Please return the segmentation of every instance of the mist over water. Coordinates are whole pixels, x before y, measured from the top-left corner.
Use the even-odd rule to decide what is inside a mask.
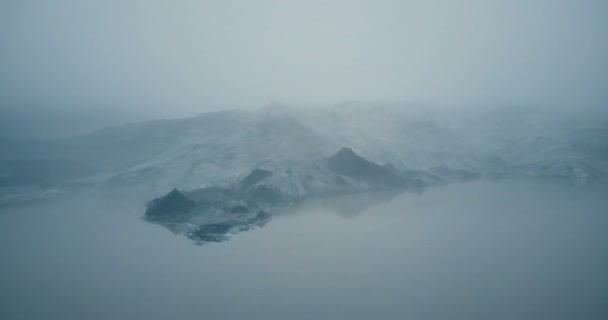
[[[607,185],[599,182],[576,186],[552,182],[509,181],[495,182],[481,181],[430,188],[426,192],[344,198],[326,205],[309,205],[276,218],[264,228],[238,234],[229,242],[208,244],[199,247],[159,226],[142,222],[142,197],[130,197],[85,192],[80,195],[39,204],[2,209],[0,213],[0,319],[13,319],[387,319],[605,319],[608,315],[608,253],[604,248],[608,240]],[[364,209],[349,215],[343,214],[357,210],[339,206],[335,203],[357,203]]]
[[[534,319],[608,319],[608,40],[608,0],[409,0],[317,0],[295,1],[259,0],[106,0],[0,1],[0,320],[25,319],[303,319]]]

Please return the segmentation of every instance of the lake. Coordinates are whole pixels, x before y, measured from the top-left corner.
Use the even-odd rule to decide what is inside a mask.
[[[153,197],[146,194],[115,194],[87,192],[43,203],[0,209],[0,319],[475,319],[608,319],[608,185],[602,182],[574,185],[561,182],[519,181],[478,181],[431,188],[422,193],[374,194],[327,199],[302,206],[274,219],[264,228],[235,235],[230,241],[200,246],[159,226],[142,221],[145,201]]]

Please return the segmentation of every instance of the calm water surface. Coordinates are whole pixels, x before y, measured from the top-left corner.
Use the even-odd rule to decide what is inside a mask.
[[[228,242],[210,244],[200,247],[158,226],[140,221],[145,197],[120,197],[89,193],[42,204],[0,209],[0,319],[468,319],[608,319],[608,189],[604,183],[573,186],[557,183],[521,182],[474,182],[432,188],[421,194],[379,195],[340,198],[306,206],[274,220],[262,229],[237,235]]]

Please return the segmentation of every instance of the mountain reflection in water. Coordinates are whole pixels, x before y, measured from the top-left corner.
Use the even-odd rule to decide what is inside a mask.
[[[141,221],[141,202],[146,196],[131,198],[88,193],[42,204],[2,209],[0,213],[0,318],[5,319],[169,319],[578,319],[608,319],[608,280],[607,187],[601,183],[570,186],[554,182],[483,182],[479,181],[431,188],[420,194],[370,194],[359,197],[341,197],[303,204],[280,216],[261,229],[236,235],[229,241],[199,247],[161,227]]]

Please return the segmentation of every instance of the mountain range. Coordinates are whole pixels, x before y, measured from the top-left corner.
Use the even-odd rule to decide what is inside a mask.
[[[546,177],[585,180],[603,177],[608,173],[608,121],[600,117],[591,118],[563,116],[555,112],[525,108],[500,108],[464,111],[438,110],[426,107],[347,102],[328,109],[300,109],[274,105],[253,111],[233,110],[205,113],[192,118],[161,120],[116,126],[69,138],[48,140],[0,138],[0,204],[37,194],[42,196],[84,187],[107,188],[138,186],[151,187],[157,196],[175,188],[181,190],[198,189],[209,185],[226,186],[251,174],[254,168],[261,175],[268,171],[273,173],[264,178],[277,183],[286,194],[306,194],[312,189],[330,192],[335,186],[335,181],[326,181],[328,171],[338,174],[355,188],[357,179],[373,177],[379,181],[365,180],[369,184],[399,185],[402,181],[391,178],[394,174],[407,178],[409,184],[426,185],[488,177]],[[350,158],[353,163],[340,163],[343,158]],[[291,172],[289,180],[284,172]]]

